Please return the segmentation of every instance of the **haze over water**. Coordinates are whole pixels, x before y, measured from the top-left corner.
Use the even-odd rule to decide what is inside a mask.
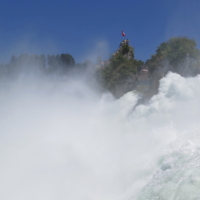
[[[153,97],[149,105],[139,105],[135,111],[131,112],[139,97],[138,93],[130,92],[117,100],[109,93],[102,94],[90,86],[84,79],[74,78],[64,80],[37,78],[23,79],[10,83],[1,83],[0,90],[0,186],[0,199],[7,200],[103,200],[148,200],[172,200],[195,200],[200,199],[200,129],[199,121],[200,114],[200,77],[184,78],[176,74],[170,73],[160,81],[159,94]]]

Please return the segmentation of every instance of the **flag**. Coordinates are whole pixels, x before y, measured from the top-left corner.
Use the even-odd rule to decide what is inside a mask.
[[[122,36],[126,37],[126,36],[123,30],[122,32]]]

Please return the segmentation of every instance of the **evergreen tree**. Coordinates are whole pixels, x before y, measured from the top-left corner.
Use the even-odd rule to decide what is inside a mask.
[[[119,49],[110,57],[109,61],[105,62],[104,63],[104,67],[100,68],[99,70],[101,75],[99,76],[101,81],[104,86],[112,92],[115,96],[119,97],[130,90],[132,90],[135,84],[135,76],[139,67],[144,63],[135,59],[134,58],[134,54],[133,47],[132,47],[125,43],[126,44],[120,45]],[[120,85],[124,85],[124,89],[121,89],[120,94],[118,95],[116,94],[118,89]]]

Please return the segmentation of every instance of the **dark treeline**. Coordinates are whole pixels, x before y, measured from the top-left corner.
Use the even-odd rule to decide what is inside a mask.
[[[21,55],[17,57],[13,55],[8,63],[0,65],[0,76],[11,77],[17,76],[18,75],[23,71],[29,72],[35,70],[44,70],[46,67],[46,59],[44,55],[39,55],[41,56],[36,55],[32,55],[22,54]]]
[[[22,74],[35,74],[42,73],[46,75],[50,75],[54,74],[61,75],[66,75],[69,71],[74,70],[79,71],[83,71],[87,68],[88,64],[88,61],[87,61],[83,63],[78,63],[76,64],[74,59],[73,56],[67,53],[68,54],[52,55],[34,55],[22,54],[18,56],[13,55],[8,63],[4,64],[0,64],[0,78],[3,77],[12,78],[20,76]]]
[[[79,76],[85,74],[89,82],[92,76],[88,76],[88,74],[93,75],[93,79],[96,79],[104,89],[109,90],[117,99],[127,92],[133,90],[138,90],[146,87],[145,99],[149,99],[158,92],[159,80],[170,71],[177,73],[185,77],[194,76],[200,73],[200,52],[195,41],[186,37],[174,37],[165,42],[161,43],[156,50],[156,52],[145,62],[138,60],[134,57],[134,48],[129,45],[129,40],[124,40],[120,43],[119,47],[108,59],[103,61],[100,56],[97,59],[97,63],[95,64],[88,60],[83,63],[76,63],[72,55],[68,54],[50,55],[32,55],[22,54],[19,56],[12,56],[8,63],[0,65],[0,81],[2,77],[16,78],[22,74],[33,74],[41,73],[47,75],[54,75],[65,76],[67,77],[70,72],[78,72]],[[86,70],[89,66],[91,70]]]

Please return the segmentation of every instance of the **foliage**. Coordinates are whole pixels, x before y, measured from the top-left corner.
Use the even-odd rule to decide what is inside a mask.
[[[46,56],[42,54],[43,55],[34,55],[22,54],[18,56],[13,55],[11,58],[9,63],[0,65],[0,74],[6,76],[13,77],[18,77],[21,73],[22,72],[26,74],[36,73],[40,72],[50,74],[56,72],[61,72],[61,74],[66,74],[62,72],[67,72],[68,70],[73,68],[75,65],[75,61],[73,57],[69,54],[54,55],[50,55]]]
[[[41,70],[39,71],[44,71],[46,67],[46,59],[44,55],[34,55],[22,54],[19,56],[18,57],[13,55],[11,58],[10,62],[6,64],[3,70],[4,74],[6,74],[10,76],[17,76],[20,72],[24,71],[23,72],[29,73],[34,71],[35,72]]]
[[[64,68],[68,68],[70,66],[74,66],[75,65],[75,61],[73,57],[71,56],[73,55],[67,54],[61,54],[60,56],[61,64]]]
[[[100,69],[101,71],[101,79],[103,83],[103,85],[107,88],[112,92],[114,92],[117,86],[117,85],[125,83],[127,79],[132,79],[130,80],[134,81],[134,76],[137,72],[138,67],[144,62],[133,59],[134,55],[133,50],[133,48],[127,44],[124,44],[110,59],[106,65],[102,68]]]
[[[73,57],[71,56],[73,55],[67,54],[63,54],[59,55],[48,55],[47,57],[47,61],[49,68],[50,71],[65,71],[70,69],[75,65],[75,61]]]
[[[149,72],[152,73],[157,69],[161,69],[160,68],[164,69],[165,67],[166,72],[170,70],[171,71],[177,72],[183,75],[194,73],[195,73],[194,70],[198,71],[197,70],[197,66],[200,64],[198,63],[200,52],[199,54],[199,50],[196,47],[196,42],[193,40],[186,37],[175,37],[170,39],[166,42],[161,43],[159,47],[157,48],[156,53],[156,54],[151,56],[151,59],[150,59],[146,62],[149,67]]]
[[[120,54],[125,56],[129,58],[132,58],[133,60],[134,56],[134,51],[133,47],[132,47],[126,43],[124,44],[119,48],[119,52]]]

